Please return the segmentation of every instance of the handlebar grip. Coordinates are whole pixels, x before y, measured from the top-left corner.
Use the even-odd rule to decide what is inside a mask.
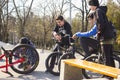
[[[6,54],[7,57],[9,54],[9,52],[2,47],[1,48],[4,52],[4,54]]]
[[[5,53],[6,51],[2,46],[1,48]]]

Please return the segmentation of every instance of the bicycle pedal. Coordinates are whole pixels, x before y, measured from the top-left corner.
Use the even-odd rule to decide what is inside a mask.
[[[7,73],[8,74],[12,77],[13,76],[11,72],[10,74],[10,72],[1,70],[3,73]]]

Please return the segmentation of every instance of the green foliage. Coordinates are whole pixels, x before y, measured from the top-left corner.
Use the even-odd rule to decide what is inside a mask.
[[[120,6],[110,0],[108,0],[107,6],[108,8],[107,15],[110,21],[111,20],[115,26],[117,30],[117,41],[116,39],[117,42],[115,46],[116,50],[118,47],[120,49],[119,45],[120,47]]]
[[[81,31],[81,26],[80,19],[76,17],[72,19],[72,32],[75,33],[79,31]]]

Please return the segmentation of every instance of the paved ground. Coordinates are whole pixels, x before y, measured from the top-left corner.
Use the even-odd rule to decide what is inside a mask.
[[[45,60],[47,57],[51,52],[46,50],[45,50],[43,54],[42,50],[38,49],[37,50],[39,54],[40,60],[39,65],[35,71],[29,74],[26,75],[15,73],[10,67],[9,70],[14,76],[15,77],[10,77],[9,75],[4,73],[0,71],[0,80],[59,80],[59,76],[55,76],[49,73],[45,73],[46,68],[45,67]],[[6,49],[11,49],[13,46],[9,44],[7,44],[0,42],[0,46],[2,46]],[[4,62],[5,61],[0,61],[0,66],[2,64],[3,66]],[[91,79],[94,80],[107,80],[105,79]],[[0,69],[0,70],[4,70],[5,69]],[[83,79],[86,80],[88,79]]]
[[[38,50],[40,58],[40,62],[39,65],[35,71],[27,75],[24,75],[16,73],[12,70],[10,69],[12,68],[9,68],[10,72],[13,72],[11,73],[15,76],[14,77],[10,77],[9,75],[4,73],[0,71],[0,80],[59,80],[59,76],[55,76],[49,73],[45,73],[46,68],[45,67],[45,60],[47,56],[48,56],[50,52],[48,51],[44,51],[44,53],[41,52],[41,50]],[[3,64],[4,62],[5,61],[0,61],[0,64]]]

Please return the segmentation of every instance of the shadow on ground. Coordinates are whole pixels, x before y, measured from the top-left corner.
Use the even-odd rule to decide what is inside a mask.
[[[0,80],[59,80],[59,76],[55,76],[47,72],[48,73],[45,72],[39,71],[35,71],[29,74],[24,75],[20,75],[16,77],[11,77],[9,76],[5,78],[0,78]]]

